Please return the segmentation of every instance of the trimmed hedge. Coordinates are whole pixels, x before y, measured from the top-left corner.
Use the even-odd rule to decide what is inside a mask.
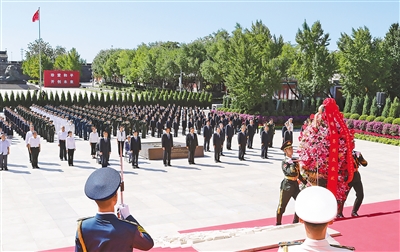
[[[350,119],[353,119],[358,120],[360,116],[359,114],[355,113],[356,114],[352,114],[350,117]]]
[[[369,141],[382,143],[391,145],[400,146],[400,140],[396,139],[390,139],[382,137],[371,136],[362,134],[357,134],[357,132],[354,136],[356,139],[365,140]]]
[[[369,116],[365,114],[364,114],[362,115],[357,119],[362,120],[367,120],[365,119]]]
[[[371,115],[367,117],[366,120],[367,121],[369,122],[374,121],[374,120],[376,117],[372,115]]]

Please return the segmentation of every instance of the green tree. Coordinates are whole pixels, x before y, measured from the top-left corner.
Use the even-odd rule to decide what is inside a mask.
[[[379,113],[378,109],[376,97],[374,97],[371,105],[370,111],[370,115],[374,116],[378,116],[378,111]]]
[[[280,88],[280,81],[284,74],[279,71],[280,61],[276,58],[280,55],[283,42],[282,38],[277,38],[271,35],[269,29],[260,21],[252,25],[251,30],[245,30],[238,24],[228,44],[227,53],[228,60],[226,64],[229,71],[226,75],[226,85],[231,95],[236,98],[235,104],[239,107],[247,111],[251,110],[257,106],[264,106],[267,97],[271,97],[275,91]]]
[[[55,69],[63,70],[80,71],[81,73],[82,65],[83,61],[78,53],[75,48],[72,48],[68,53],[60,55],[55,59],[54,68]]]
[[[391,107],[391,101],[390,97],[387,97],[386,100],[384,107],[382,111],[382,116],[387,117],[389,116],[389,111]]]
[[[398,97],[395,97],[395,98],[392,104],[391,105],[389,113],[389,117],[398,118],[400,117],[400,102]]]
[[[40,74],[39,73],[40,66],[39,61],[39,55],[33,55],[25,60],[22,65],[23,73],[29,76],[34,79],[39,79]],[[43,71],[46,70],[51,70],[53,67],[52,62],[51,62],[49,57],[48,57],[44,54],[42,54],[41,56],[42,76],[43,79]]]
[[[386,34],[383,45],[384,56],[383,59],[388,65],[387,69],[389,70],[388,73],[387,78],[385,81],[385,89],[381,91],[386,91],[390,97],[400,97],[400,87],[399,83],[400,77],[400,28],[399,23],[395,23],[390,26],[389,30]]]
[[[298,29],[296,36],[296,41],[298,44],[298,52],[292,68],[298,80],[298,87],[305,96],[314,96],[317,94],[324,92],[328,92],[329,88],[333,85],[329,80],[333,75],[335,68],[335,62],[334,57],[328,50],[330,38],[328,33],[324,33],[320,22],[316,21],[310,28],[305,20],[302,26],[302,30]]]
[[[364,102],[363,106],[362,115],[369,115],[370,110],[371,106],[371,98],[367,95],[365,95]]]
[[[66,105],[69,106],[73,105],[72,101],[72,97],[70,92],[68,89],[66,97]]]
[[[352,35],[342,33],[337,44],[340,50],[339,55],[339,68],[342,75],[341,83],[344,94],[357,95],[363,95],[367,94],[371,96],[373,95],[382,88],[382,84],[387,75],[387,70],[382,66],[383,62],[382,58],[383,54],[383,49],[381,40],[376,38],[372,38],[369,30],[366,26],[362,28],[352,29]]]
[[[350,113],[351,108],[352,104],[352,98],[349,94],[348,96],[347,94],[345,104],[343,112],[346,113]]]

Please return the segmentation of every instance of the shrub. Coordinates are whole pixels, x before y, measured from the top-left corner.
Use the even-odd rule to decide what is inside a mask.
[[[358,120],[360,116],[359,114],[355,113],[356,114],[352,114],[350,117],[350,119],[353,119]]]
[[[350,118],[351,114],[352,113],[344,113],[343,117],[344,115],[344,118],[348,118],[346,119]]]
[[[385,103],[382,113],[382,116],[387,117],[389,116],[389,110],[391,106],[391,101],[390,97],[387,97]]]
[[[375,133],[382,134],[383,124],[385,123],[379,122],[375,122],[374,126],[373,124],[373,129]]]
[[[390,135],[390,130],[392,126],[392,124],[388,123],[384,123],[382,130],[382,134],[386,135]]]
[[[371,115],[367,117],[366,120],[366,121],[371,122],[376,118],[375,116]]]
[[[377,117],[373,120],[376,122],[383,122],[385,119],[385,117],[381,116]]]
[[[351,109],[351,107],[352,99],[350,95],[346,97],[345,105],[343,111],[345,113],[349,113]]]
[[[367,123],[366,127],[366,131],[369,132],[374,132],[373,127],[374,129],[375,122],[370,122],[368,123]]]
[[[389,116],[391,117],[395,117],[396,118],[400,116],[400,102],[398,98],[399,97],[395,97],[395,98],[392,104],[391,105],[389,112]]]
[[[397,118],[393,120],[392,124],[400,125],[400,118]]]
[[[354,123],[354,129],[359,130],[360,130],[360,126],[363,121],[359,120],[354,120],[353,125]]]
[[[362,115],[357,119],[362,120],[367,120],[365,119],[369,116],[365,114],[364,114]]]
[[[363,107],[362,112],[362,114],[368,115],[370,111],[371,103],[372,101],[368,95],[365,95]]]
[[[354,127],[354,120],[352,119],[348,119],[347,121],[346,119],[346,124],[349,129],[353,129]]]
[[[392,124],[392,123],[395,118],[391,117],[386,117],[388,118],[384,119],[384,123]]]
[[[368,123],[367,121],[361,121],[361,122],[359,126],[359,130],[365,131]]]
[[[370,115],[377,116],[378,114],[378,109],[376,97],[374,97],[371,105],[370,111]]]
[[[400,126],[398,125],[392,124],[391,128],[390,129],[390,134],[393,136],[399,136]]]

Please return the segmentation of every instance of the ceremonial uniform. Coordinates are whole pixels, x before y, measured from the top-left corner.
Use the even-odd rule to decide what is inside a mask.
[[[79,219],[78,224],[75,241],[75,252],[91,251],[133,251],[134,248],[141,250],[150,250],[155,245],[151,237],[138,222],[129,212],[128,206],[121,204],[118,208],[123,219],[118,219],[114,212],[106,212],[99,206],[99,211],[94,217]],[[113,200],[121,183],[121,178],[119,172],[110,168],[101,168],[91,174],[85,184],[85,193],[87,197],[98,202],[102,201],[106,204],[114,204]]]
[[[303,184],[307,185],[307,180],[302,177],[299,170],[299,163],[292,160],[292,158],[285,157],[285,159],[282,163],[282,170],[285,177],[281,182],[279,203],[277,211],[277,220],[276,225],[281,225],[282,216],[291,197],[295,200],[297,196],[300,192],[299,185],[297,181],[300,180]],[[281,149],[283,150],[292,146],[291,142],[287,140],[283,145]],[[293,221],[293,223],[298,223],[298,216],[295,214]]]
[[[302,220],[307,231],[305,232],[307,237],[305,238],[304,242],[299,241],[287,242],[279,242],[280,247],[278,251],[282,252],[293,251],[342,251],[355,250],[355,248],[353,247],[342,246],[325,232],[328,225],[334,218],[336,214],[336,199],[332,192],[323,187],[317,186],[313,186],[304,189],[298,196],[295,205],[295,211]]]

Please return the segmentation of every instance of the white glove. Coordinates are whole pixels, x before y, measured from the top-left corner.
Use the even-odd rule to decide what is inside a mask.
[[[130,215],[129,206],[126,204],[120,204],[117,209],[117,210],[120,214],[123,219],[125,219]]]

